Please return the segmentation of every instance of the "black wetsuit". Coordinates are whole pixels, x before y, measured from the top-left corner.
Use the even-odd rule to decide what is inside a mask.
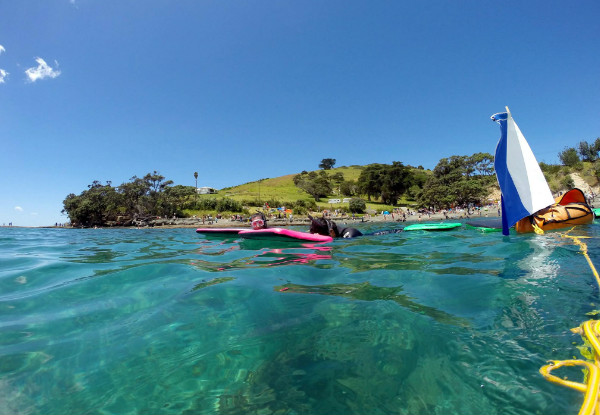
[[[394,233],[399,233],[403,231],[402,229],[388,229],[366,234],[364,234],[355,228],[347,227],[349,228],[342,228],[339,232],[339,236],[343,238],[351,238],[359,236],[371,236],[384,235]]]
[[[351,238],[364,235],[361,232],[355,228],[347,227],[348,228],[343,228],[339,229],[339,237],[346,238]]]

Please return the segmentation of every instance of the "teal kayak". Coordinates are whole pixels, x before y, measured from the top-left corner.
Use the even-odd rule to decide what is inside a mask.
[[[600,217],[600,208],[596,208],[592,209],[593,212],[595,217]]]
[[[462,223],[452,223],[423,223],[410,225],[405,227],[403,231],[414,231],[418,230],[433,231],[445,231],[454,229],[462,226]]]

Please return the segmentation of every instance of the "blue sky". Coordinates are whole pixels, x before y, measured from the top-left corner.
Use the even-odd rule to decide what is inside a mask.
[[[566,1],[344,1],[110,0],[0,0],[0,223],[37,227],[67,221],[59,212],[68,193],[81,193],[94,179],[117,185],[156,170],[177,184],[195,185],[193,172],[199,172],[198,184],[219,188],[317,168],[322,158],[335,158],[338,166],[399,161],[432,169],[442,157],[494,151],[500,132],[489,116],[508,106],[540,162],[558,163],[558,152],[583,140],[592,142],[600,133],[600,2],[596,0]]]

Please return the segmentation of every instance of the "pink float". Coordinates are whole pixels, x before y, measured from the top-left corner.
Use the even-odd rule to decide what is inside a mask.
[[[239,236],[246,239],[265,239],[290,240],[316,242],[320,242],[324,243],[333,241],[332,237],[304,232],[296,231],[284,228],[266,228],[268,229],[248,230],[239,231]]]

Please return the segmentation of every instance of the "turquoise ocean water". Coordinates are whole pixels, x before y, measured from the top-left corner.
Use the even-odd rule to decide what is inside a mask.
[[[149,230],[89,230],[1,228],[0,241],[0,414],[541,414],[576,414],[583,395],[546,382],[537,371],[549,359],[579,358],[580,337],[569,332],[600,306],[595,280],[579,248],[558,233],[503,237],[497,233],[486,234],[465,228],[439,233],[411,232],[336,241],[326,246],[253,243],[205,238],[191,229]],[[600,266],[599,225],[576,228],[571,234],[585,236],[593,262]],[[572,380],[581,381],[581,370],[566,372]],[[383,227],[371,225],[360,229],[373,232]]]

